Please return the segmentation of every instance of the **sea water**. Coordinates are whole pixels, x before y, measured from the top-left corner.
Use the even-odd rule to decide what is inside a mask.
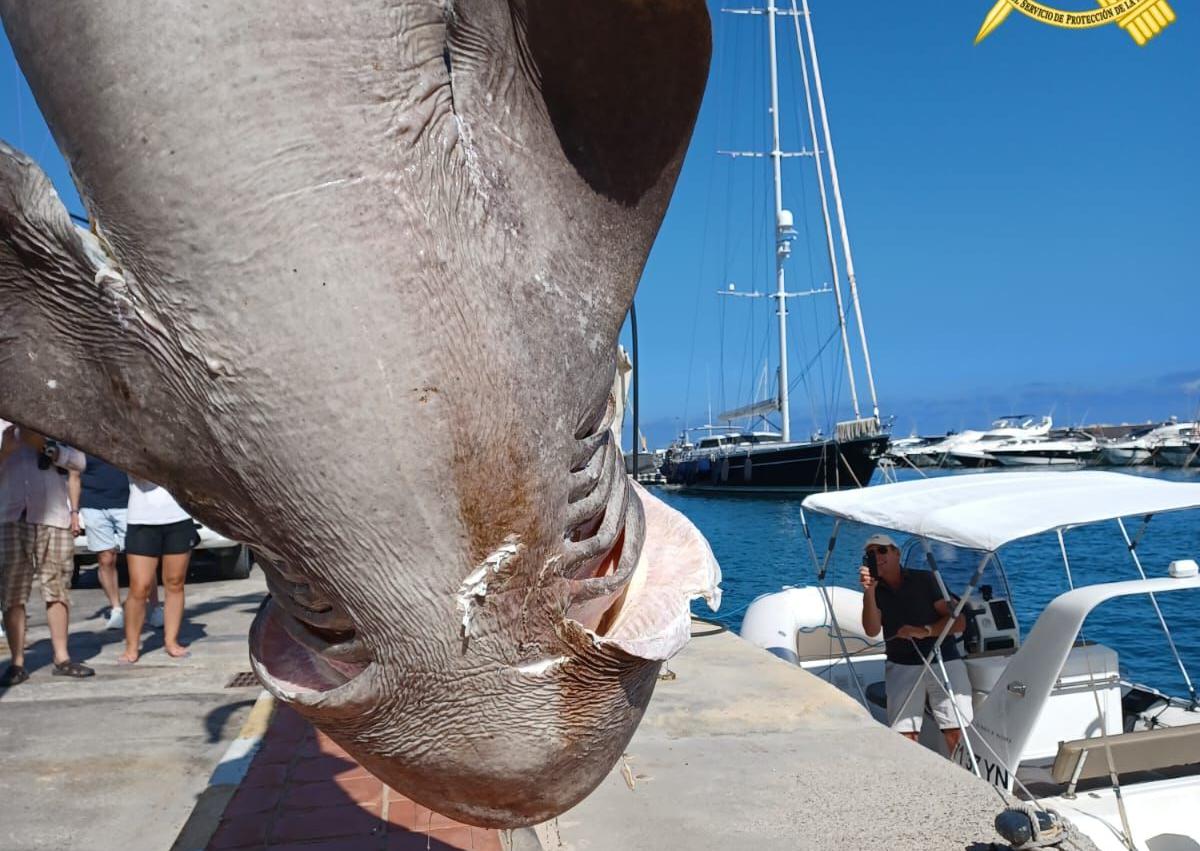
[[[700,599],[692,606],[695,613],[738,631],[746,608],[756,597],[789,586],[815,584],[814,554],[823,560],[833,523],[829,518],[811,512],[801,515],[801,498],[735,496],[696,494],[658,487],[654,493],[690,518],[707,538],[722,568],[723,605],[714,615]],[[1107,645],[1117,652],[1123,677],[1185,698],[1188,694],[1184,673],[1176,662],[1148,595],[1141,595],[1104,602],[1093,611],[1084,624],[1081,637]],[[1048,602],[1069,588],[1057,536],[1051,532],[1007,544],[999,552],[1023,636],[1027,634]],[[1064,537],[1076,586],[1139,578],[1115,521],[1067,530]],[[1171,560],[1200,558],[1200,508],[1153,517],[1136,548],[1148,577],[1165,577]],[[1199,589],[1157,595],[1159,606],[1191,682],[1200,688],[1200,593]],[[857,577],[864,539],[879,529],[843,523],[826,575],[826,583],[859,589]],[[1200,471],[1133,470],[1136,475],[1200,483]],[[1004,470],[987,471],[935,471],[928,475],[1007,475]],[[1125,518],[1126,530],[1134,537],[1142,525],[1141,518]],[[901,480],[920,477],[914,470],[895,474]],[[1057,470],[1044,470],[1044,476],[1059,475]],[[808,523],[812,549],[803,527]]]

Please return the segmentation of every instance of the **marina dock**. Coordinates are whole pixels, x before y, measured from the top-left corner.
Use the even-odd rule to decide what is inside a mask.
[[[598,849],[636,851],[694,851],[698,849],[810,849],[948,851],[1003,849],[992,820],[1006,805],[995,789],[982,781],[964,781],[964,770],[879,725],[853,700],[831,686],[710,623],[693,620],[693,639],[667,667],[673,676],[660,682],[645,716],[625,754],[599,788],[574,809],[536,829],[542,847],[548,851]],[[1085,841],[1063,844],[1063,849],[1094,849]]]

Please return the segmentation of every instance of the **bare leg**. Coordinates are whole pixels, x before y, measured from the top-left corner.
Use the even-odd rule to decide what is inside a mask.
[[[158,561],[156,557],[129,554],[127,558],[130,577],[130,587],[124,604],[126,649],[119,660],[127,662],[136,662],[140,652],[140,637],[146,614],[146,602],[152,588],[156,583],[155,573]]]
[[[183,656],[187,651],[178,641],[184,609],[184,590],[190,552],[163,556],[163,582],[165,594],[164,627],[164,647],[167,653],[173,657]]]
[[[119,587],[117,569],[117,554],[116,549],[103,551],[98,554],[98,564],[97,573],[99,582],[107,597],[112,609],[120,608]]]
[[[24,605],[15,605],[3,611],[4,627],[13,665],[23,667],[25,652],[26,612]]]
[[[961,736],[961,728],[950,728],[942,730],[950,755],[953,755],[960,742]]]
[[[900,734],[909,740],[914,742],[918,741],[919,736],[919,732],[901,732]]]
[[[50,631],[55,665],[70,661],[68,649],[69,619],[69,607],[66,603],[59,601],[46,603],[47,619]]]

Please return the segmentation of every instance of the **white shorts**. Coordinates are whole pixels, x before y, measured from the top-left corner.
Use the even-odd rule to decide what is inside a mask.
[[[970,685],[965,664],[960,658],[945,661],[946,671],[949,677],[953,699],[946,695],[939,681],[922,665],[908,665],[885,662],[885,683],[887,698],[888,725],[899,732],[916,733],[920,731],[926,700],[941,730],[957,728],[971,721],[973,716]],[[930,663],[934,673],[941,675],[935,659]],[[912,696],[905,705],[900,705],[911,692]],[[955,715],[955,703],[962,721]]]
[[[86,534],[88,552],[97,553],[112,550],[123,550],[127,528],[127,510],[123,508],[107,509],[83,508],[80,512]]]

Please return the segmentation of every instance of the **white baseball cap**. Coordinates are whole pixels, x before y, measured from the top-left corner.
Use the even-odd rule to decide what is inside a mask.
[[[889,536],[885,534],[881,534],[877,533],[870,536],[866,541],[864,545],[864,549],[869,546],[875,545],[882,546],[887,546],[895,549],[899,549],[894,540]]]

